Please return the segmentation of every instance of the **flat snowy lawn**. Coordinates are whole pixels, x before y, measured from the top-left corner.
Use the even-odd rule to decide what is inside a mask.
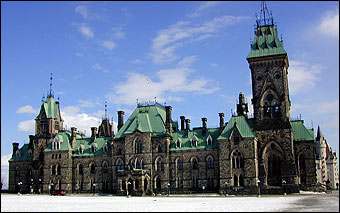
[[[86,211],[90,212],[97,211],[114,211],[118,212],[137,211],[166,211],[164,212],[189,211],[195,212],[204,211],[238,211],[257,212],[272,211],[270,212],[280,211],[292,207],[292,204],[302,198],[294,196],[281,196],[259,197],[136,197],[102,196],[65,196],[33,195],[25,195],[1,194],[1,212],[12,211],[24,211],[28,212],[49,211],[69,211]]]

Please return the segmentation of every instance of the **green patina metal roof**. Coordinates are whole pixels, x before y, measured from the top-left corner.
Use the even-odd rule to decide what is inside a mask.
[[[55,101],[53,97],[48,97],[44,102],[42,105],[39,115],[38,114],[37,118],[40,117],[41,113],[43,113],[43,109],[45,111],[47,119],[48,118],[56,118],[57,114],[57,113],[59,110],[59,106]]]
[[[202,136],[202,128],[198,128],[196,129],[190,130],[188,134],[188,137],[186,137],[186,131],[184,130],[179,131],[175,132],[172,133],[172,141],[170,145],[170,149],[171,151],[180,150],[201,149],[208,148],[216,148],[218,147],[217,138],[219,134],[219,128],[210,128],[205,131],[207,131],[205,136]],[[194,147],[191,145],[191,139],[195,137],[197,141],[197,145],[198,146]],[[210,135],[213,141],[212,146],[208,146],[207,143],[207,139]],[[179,148],[176,147],[176,141],[179,139],[181,142],[181,147]]]
[[[24,160],[22,161],[27,160],[32,160],[32,156],[29,156],[28,152],[28,148],[29,144],[24,144],[19,150],[19,151],[21,155],[19,158],[17,157],[15,153],[14,154],[11,159],[8,160],[10,161],[17,161]]]
[[[251,137],[255,137],[255,136],[250,127],[247,121],[244,116],[233,116],[229,121],[227,125],[226,125],[218,139],[228,139],[234,128],[235,123],[236,123],[236,127],[240,133],[242,138]]]
[[[165,124],[166,113],[165,109],[161,106],[157,104],[153,105],[143,106],[138,106],[128,119],[117,133],[115,137],[116,139],[125,137],[125,134],[133,133],[134,131],[138,130],[141,132],[150,132],[154,134],[152,135],[162,135],[166,133]]]
[[[54,140],[58,140],[62,143],[60,143],[60,148],[58,150],[52,149],[52,145],[50,142],[48,145],[45,149],[44,152],[53,151],[57,151],[62,150],[60,151],[72,150],[71,143],[70,144],[71,138],[71,132],[67,131],[60,131],[54,138]],[[79,139],[85,138],[77,133],[76,137],[77,141]]]
[[[314,131],[310,129],[307,129],[304,125],[302,120],[298,120],[300,121],[291,121],[292,130],[294,135],[294,141],[299,141],[314,140]]]
[[[254,39],[251,45],[251,50],[247,57],[248,60],[248,58],[252,58],[268,56],[274,55],[287,54],[283,47],[283,42],[279,40],[278,35],[277,29],[276,27],[275,29],[273,25],[264,25],[266,26],[261,26],[256,29]]]
[[[73,156],[85,156],[104,155],[109,154],[109,151],[106,152],[105,153],[103,148],[105,144],[106,144],[108,148],[107,150],[109,150],[110,144],[110,137],[99,137],[101,138],[96,138],[94,142],[92,142],[91,143],[91,138],[87,138],[77,139],[77,141],[75,149],[73,152]],[[96,147],[96,151],[94,152],[91,151],[91,145],[92,143]],[[80,145],[83,150],[83,154],[79,153],[79,149]]]

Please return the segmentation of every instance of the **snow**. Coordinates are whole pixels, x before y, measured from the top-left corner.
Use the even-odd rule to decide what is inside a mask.
[[[158,211],[167,212],[190,211],[194,212],[221,211],[221,212],[228,211],[265,212],[273,212],[291,208],[293,204],[303,197],[295,196],[278,196],[246,197],[238,197],[234,196],[224,197],[209,196],[203,197],[128,197],[118,196],[78,195],[61,196],[39,195],[27,195],[5,194],[1,194],[1,212],[17,211],[36,212],[46,211],[69,212],[77,212],[81,211],[90,212],[98,211],[105,212],[110,211],[121,212],[134,211],[153,212]]]

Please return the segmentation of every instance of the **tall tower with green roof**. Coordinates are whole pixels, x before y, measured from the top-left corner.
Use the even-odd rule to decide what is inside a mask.
[[[277,28],[274,24],[274,21],[272,15],[268,10],[265,3],[262,1],[260,14],[257,17],[256,25],[254,33],[254,39],[251,45],[251,48],[247,58],[251,70],[252,82],[252,90],[253,96],[252,103],[254,107],[254,111],[255,123],[257,127],[262,129],[279,128],[285,128],[289,127],[290,113],[290,105],[288,84],[288,80],[287,76],[289,63],[287,54],[283,47],[283,41],[279,39]]]

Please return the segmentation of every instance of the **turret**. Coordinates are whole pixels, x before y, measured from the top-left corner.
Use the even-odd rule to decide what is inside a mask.
[[[95,141],[97,134],[97,127],[91,127],[91,142]]]
[[[71,143],[72,149],[74,149],[76,145],[76,136],[77,128],[75,127],[71,127]]]
[[[220,131],[222,131],[224,127],[224,113],[219,113],[220,120],[220,124],[219,127],[220,127]]]
[[[119,132],[120,128],[124,125],[124,111],[118,111],[118,127],[117,128]]]
[[[12,143],[13,149],[13,151],[12,155],[13,157],[18,149],[19,143],[16,142]]]
[[[202,136],[205,136],[206,134],[207,128],[207,124],[206,121],[207,123],[207,118],[202,118]]]
[[[181,124],[181,130],[185,130],[185,116],[180,116]]]
[[[186,137],[188,137],[190,128],[190,119],[185,119],[186,127]]]
[[[244,93],[241,92],[239,95],[239,103],[237,105],[237,112],[238,116],[245,116],[243,117],[248,118],[248,106],[246,102],[245,101]]]
[[[172,120],[171,116],[172,108],[171,106],[167,106],[165,107],[166,109],[166,128],[168,133],[171,134],[172,132]]]

